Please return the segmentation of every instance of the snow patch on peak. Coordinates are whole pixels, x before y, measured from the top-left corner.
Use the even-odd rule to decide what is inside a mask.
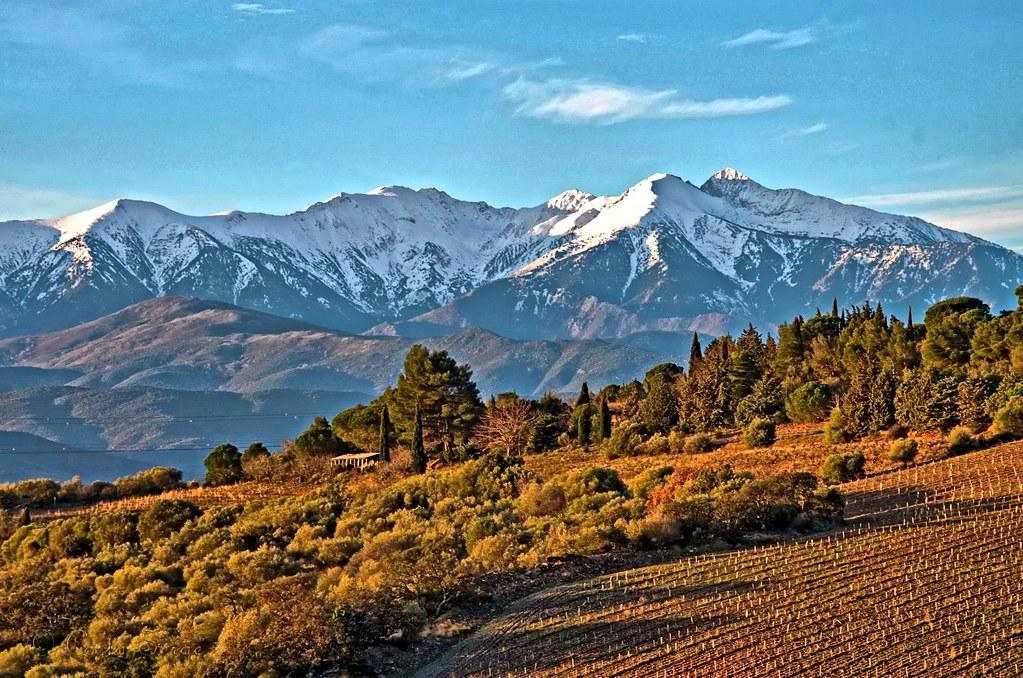
[[[88,232],[92,226],[105,217],[111,214],[120,206],[124,199],[119,198],[82,212],[59,218],[51,222],[53,226],[60,231],[60,242],[65,242],[81,236]]]
[[[726,167],[711,175],[710,180],[740,181],[749,181],[750,179],[747,175],[731,167]]]
[[[547,201],[546,206],[553,209],[570,211],[574,211],[578,209],[583,205],[593,200],[597,196],[581,190],[573,188],[565,191]]]

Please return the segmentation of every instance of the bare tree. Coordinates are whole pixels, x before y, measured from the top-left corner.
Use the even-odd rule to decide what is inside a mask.
[[[538,421],[539,416],[532,402],[518,398],[499,400],[489,407],[482,422],[477,429],[477,435],[481,444],[490,451],[498,451],[515,455],[521,454],[527,449],[534,429]]]

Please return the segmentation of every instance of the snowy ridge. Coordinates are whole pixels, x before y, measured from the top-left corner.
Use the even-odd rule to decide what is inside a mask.
[[[517,209],[459,200],[440,190],[385,186],[363,194],[341,193],[298,212],[282,215],[238,211],[193,217],[150,202],[120,199],[62,219],[0,222],[0,305],[10,319],[0,321],[0,333],[68,325],[150,297],[170,295],[200,296],[358,332],[378,323],[419,317],[509,280],[518,297],[502,301],[511,315],[532,309],[536,323],[557,309],[576,315],[570,325],[601,336],[650,327],[683,327],[693,318],[778,312],[781,296],[798,297],[799,307],[813,303],[815,294],[865,295],[897,302],[957,287],[951,276],[966,276],[963,287],[994,298],[1019,275],[1021,257],[991,243],[911,217],[886,214],[790,189],[770,190],[734,168],[718,170],[700,188],[672,174],[656,173],[615,196],[597,196],[572,188],[535,207]],[[446,310],[442,315],[468,325],[478,321]],[[635,313],[660,320],[636,320]],[[619,329],[607,329],[613,317]]]

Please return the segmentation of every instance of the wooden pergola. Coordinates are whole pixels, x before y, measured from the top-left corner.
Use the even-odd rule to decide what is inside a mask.
[[[368,452],[366,453],[348,454],[337,456],[332,458],[330,463],[332,468],[341,469],[362,469],[376,465],[379,461],[379,452]]]

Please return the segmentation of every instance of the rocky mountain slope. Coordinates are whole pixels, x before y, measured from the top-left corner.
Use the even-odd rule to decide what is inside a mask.
[[[365,194],[341,194],[296,213],[281,216],[240,212],[200,217],[187,216],[152,203],[120,200],[62,219],[0,223],[0,334],[11,335],[68,327],[152,297],[183,295],[212,299],[351,332],[438,335],[459,327],[478,327],[520,339],[621,338],[636,332],[691,330],[720,332],[751,321],[766,326],[839,298],[843,303],[880,302],[896,312],[953,294],[974,294],[999,307],[1014,304],[1012,290],[1023,277],[1023,257],[1000,246],[914,218],[886,214],[789,189],[772,190],[731,169],[724,169],[698,187],[673,175],[655,174],[616,196],[598,197],[573,189],[533,208],[515,209],[457,200],[437,189],[380,188]]]
[[[217,302],[175,297],[145,301],[102,318],[61,331],[0,340],[0,383],[13,382],[16,389],[57,385],[91,389],[152,388],[192,391],[223,391],[246,394],[282,390],[363,394],[367,399],[395,382],[405,355],[415,340],[399,337],[349,335]],[[474,327],[422,341],[432,348],[446,348],[459,362],[467,362],[474,368],[474,377],[484,395],[509,390],[538,396],[549,390],[575,392],[585,379],[595,386],[632,379],[662,360],[681,360],[688,347],[688,337],[679,338],[675,352],[593,341],[514,341]]]
[[[354,336],[219,302],[167,296],[141,302],[107,316],[64,330],[0,340],[0,482],[68,470],[88,478],[110,478],[133,472],[140,465],[167,464],[183,469],[189,477],[202,476],[202,459],[214,445],[227,441],[242,447],[257,439],[273,447],[301,432],[315,415],[331,415],[358,402],[367,402],[395,380],[413,339],[389,336]],[[689,341],[660,342],[660,349],[578,340],[511,340],[474,327],[423,341],[432,348],[446,348],[458,361],[470,363],[483,395],[509,390],[538,396],[548,389],[575,393],[586,379],[595,387],[630,380],[661,361],[680,361]]]

